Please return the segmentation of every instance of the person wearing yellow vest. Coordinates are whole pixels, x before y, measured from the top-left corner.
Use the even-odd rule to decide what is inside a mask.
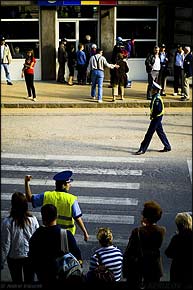
[[[56,174],[53,178],[55,182],[56,187],[54,191],[46,191],[42,193],[38,194],[32,194],[29,182],[33,177],[30,175],[25,176],[25,191],[28,202],[32,202],[33,208],[40,207],[46,204],[53,204],[57,209],[58,214],[57,219],[57,223],[63,228],[67,229],[72,232],[73,235],[75,235],[76,229],[75,221],[82,231],[84,235],[84,240],[88,242],[89,236],[83,221],[81,217],[82,213],[77,200],[77,197],[73,195],[68,192],[71,186],[71,182],[73,181],[72,176],[72,171],[63,171]]]
[[[152,99],[150,105],[150,119],[151,121],[148,129],[143,141],[141,142],[140,149],[134,154],[136,155],[140,155],[145,153],[150,143],[154,133],[156,132],[162,143],[163,143],[164,147],[161,151],[160,149],[159,152],[166,152],[171,151],[171,146],[167,138],[162,126],[162,120],[164,112],[164,104],[159,92],[162,89],[160,85],[153,81],[152,88]]]

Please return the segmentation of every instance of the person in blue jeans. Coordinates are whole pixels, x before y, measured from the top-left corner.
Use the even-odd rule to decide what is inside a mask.
[[[91,56],[87,69],[87,74],[90,74],[91,76],[91,83],[92,81],[91,90],[91,96],[94,100],[96,97],[96,86],[98,83],[98,102],[102,104],[103,89],[104,69],[106,67],[113,69],[115,68],[119,68],[119,65],[115,64],[109,64],[106,59],[102,54],[103,54],[103,50],[100,48],[98,48],[95,55]]]

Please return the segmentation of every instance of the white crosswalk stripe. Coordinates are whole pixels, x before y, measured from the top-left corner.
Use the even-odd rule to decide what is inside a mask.
[[[101,224],[106,223],[127,224],[127,225],[135,223],[134,222],[134,217],[132,216],[128,216],[112,215],[108,215],[90,214],[83,214],[83,218],[85,222],[99,223]],[[9,215],[9,211],[3,210],[1,212],[2,216],[0,217],[5,217]],[[33,211],[33,213],[40,221],[41,219],[41,213],[39,212]]]
[[[136,198],[118,198],[108,197],[90,196],[78,196],[78,200],[80,204],[98,204],[115,205],[133,205],[137,206],[138,204],[138,199]],[[12,193],[2,193],[1,196],[1,200],[11,200]]]
[[[98,182],[90,181],[73,181],[73,187],[77,187],[94,188],[104,188],[131,189],[138,189],[140,188],[140,184],[138,183],[134,183],[114,182],[102,182],[96,181]],[[24,179],[14,178],[1,178],[1,184],[22,185],[24,184]],[[41,185],[54,186],[55,182],[54,180],[46,180],[36,179],[32,179],[31,181],[31,185]]]
[[[129,163],[143,163],[145,162],[145,158],[138,157],[140,158],[134,157],[135,158],[129,157],[119,157],[99,156],[82,156],[76,155],[78,156],[72,155],[74,156],[66,155],[41,155],[30,155],[20,154],[6,153],[2,153],[1,156],[1,158],[8,158],[25,159],[44,160],[58,160],[63,161],[61,160],[70,161],[84,161],[89,162],[87,161],[98,162],[110,162]]]
[[[79,168],[73,167],[55,167],[51,168],[43,166],[25,166],[7,165],[1,165],[1,170],[8,171],[14,171],[33,172],[59,172],[67,170],[70,170],[74,172],[72,173],[79,174],[84,174],[91,175],[89,174],[96,175],[123,175],[127,176],[128,175],[141,176],[142,174],[142,170],[132,170],[126,169],[122,170],[118,169],[98,168],[87,168],[83,167]]]

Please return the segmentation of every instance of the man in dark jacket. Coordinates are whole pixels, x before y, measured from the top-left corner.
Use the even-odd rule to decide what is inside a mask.
[[[153,53],[148,54],[148,55],[145,61],[146,71],[148,74],[148,78],[147,95],[147,99],[150,100],[151,100],[151,90],[153,82],[153,81],[157,82],[158,81],[159,73],[161,67],[160,60],[159,51],[159,47],[157,46],[155,46],[153,52]]]
[[[63,255],[63,253],[61,250],[61,227],[57,223],[57,209],[54,205],[50,204],[45,204],[41,209],[41,213],[43,225],[36,230],[32,236],[29,241],[29,251],[28,255],[32,264],[32,266],[37,275],[39,281],[45,286],[50,286],[56,282],[57,269],[56,264],[56,258],[57,258]],[[68,247],[70,252],[78,259],[82,266],[82,261],[81,252],[72,233],[68,230],[66,230]]]
[[[58,49],[58,56],[59,68],[58,73],[57,82],[64,83],[65,83],[64,74],[65,76],[65,67],[68,57],[67,51],[66,49],[67,41],[66,39],[62,39]]]
[[[171,146],[167,138],[162,126],[162,120],[164,112],[164,106],[163,101],[159,93],[161,89],[161,87],[155,82],[153,82],[152,89],[152,98],[150,106],[151,113],[150,114],[150,119],[151,121],[148,129],[143,141],[142,142],[139,150],[134,154],[139,155],[140,155],[145,153],[150,143],[154,133],[156,132],[157,134],[164,146],[164,148],[158,152],[166,152],[171,151]]]
[[[193,56],[192,54],[189,46],[186,46],[184,49],[185,56],[183,64],[184,70],[184,78],[183,82],[184,88],[184,96],[181,97],[181,101],[185,101],[190,99],[189,87],[189,83],[192,78],[193,74]]]

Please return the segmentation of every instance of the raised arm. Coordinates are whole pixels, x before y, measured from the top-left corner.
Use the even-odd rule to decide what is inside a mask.
[[[25,191],[26,197],[28,202],[31,202],[32,194],[29,182],[32,178],[32,176],[30,175],[26,175],[24,179],[25,181]]]

